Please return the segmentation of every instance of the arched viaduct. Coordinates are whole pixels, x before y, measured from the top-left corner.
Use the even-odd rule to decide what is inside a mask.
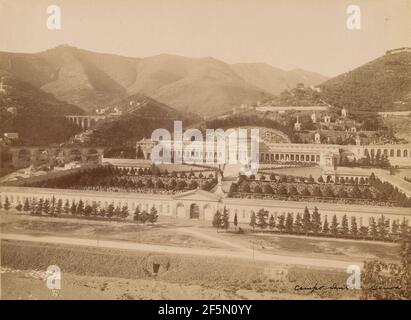
[[[90,129],[93,124],[97,123],[97,122],[106,118],[106,116],[102,115],[67,115],[66,118],[67,119],[71,122],[82,128],[84,130]]]

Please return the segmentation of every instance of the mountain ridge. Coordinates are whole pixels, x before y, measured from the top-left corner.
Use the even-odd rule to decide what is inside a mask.
[[[213,57],[191,58],[170,54],[161,54],[145,58],[127,57],[115,54],[95,52],[65,45],[61,45],[57,47],[36,53],[22,53],[0,52],[0,68],[9,72],[42,90],[53,94],[56,98],[79,106],[84,110],[91,112],[100,107],[117,103],[128,96],[138,93],[149,96],[174,108],[181,111],[195,112],[201,115],[208,115],[230,109],[243,103],[252,103],[258,100],[269,98],[280,92],[285,88],[294,85],[297,81],[311,84],[310,71],[301,75],[292,74],[293,80],[285,80],[277,75],[266,75],[260,80],[256,74],[249,76],[239,72],[235,64],[229,64]],[[266,86],[262,89],[260,84],[271,78],[278,78],[277,85]],[[285,74],[289,72],[265,64],[267,69],[266,73],[275,72]],[[286,86],[283,81],[288,81]],[[253,79],[248,81],[244,78]]]
[[[8,73],[0,70],[0,76],[3,87],[3,91],[0,94],[0,136],[7,132],[19,133],[19,143],[33,145],[45,145],[51,143],[61,143],[80,130],[68,121],[63,116],[71,114],[83,114],[84,111],[78,107],[58,100],[51,94],[43,91],[26,82],[19,80]]]
[[[370,112],[411,110],[411,49],[407,51],[398,51],[394,50],[394,53],[388,53],[366,63],[361,66],[332,78],[326,81],[319,86],[322,90],[323,97],[331,104],[337,107],[344,107],[350,110]]]

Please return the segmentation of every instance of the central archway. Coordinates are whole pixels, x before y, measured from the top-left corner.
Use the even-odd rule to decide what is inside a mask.
[[[193,203],[192,205],[191,203],[190,210],[190,219],[199,219],[200,216],[200,212],[199,207],[197,204]]]
[[[179,218],[186,218],[185,212],[185,208],[183,204],[179,203],[176,208],[176,217]]]
[[[82,157],[81,156],[81,151],[77,149],[71,149],[68,154],[69,161],[81,161]]]

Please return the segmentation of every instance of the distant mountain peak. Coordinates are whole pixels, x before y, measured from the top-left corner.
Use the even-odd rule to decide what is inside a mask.
[[[78,48],[68,44],[63,44],[40,53],[20,55],[0,53],[0,68],[9,72],[19,78],[29,82],[36,87],[53,95],[59,99],[78,106],[85,110],[90,111],[121,101],[128,96],[138,93],[149,96],[178,110],[198,113],[202,115],[210,115],[231,109],[244,103],[253,103],[259,100],[270,97],[301,82],[309,84],[325,81],[325,77],[302,71],[297,74],[279,69],[264,63],[229,64],[213,57],[191,58],[165,53],[145,58],[132,58],[111,54],[94,52]]]

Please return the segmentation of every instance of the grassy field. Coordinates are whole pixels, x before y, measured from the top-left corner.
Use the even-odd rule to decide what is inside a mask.
[[[29,291],[33,298],[40,298],[45,295],[37,277],[32,279],[24,275],[31,270],[44,271],[50,265],[54,264],[59,266],[62,272],[63,283],[61,298],[71,299],[76,297],[125,299],[148,298],[182,299],[186,298],[213,299],[223,298],[286,299],[305,299],[320,298],[355,299],[359,297],[359,291],[343,290],[326,290],[311,293],[294,290],[296,285],[307,287],[317,284],[330,286],[334,284],[341,286],[345,284],[347,276],[344,272],[298,268],[283,269],[275,265],[259,262],[246,262],[242,260],[182,255],[154,255],[145,253],[96,248],[90,248],[10,241],[2,241],[1,246],[2,269],[10,268],[19,272],[2,272],[2,294],[4,298],[20,296],[24,299]],[[153,262],[167,262],[167,268],[163,263],[157,275],[153,274]],[[69,288],[66,294],[64,290],[66,283]]]
[[[249,231],[244,234],[221,231],[217,233],[215,228],[211,228],[211,222],[198,221],[160,217],[159,222],[155,224],[140,224],[109,221],[100,221],[72,218],[56,218],[9,214],[0,214],[0,231],[4,233],[51,236],[71,237],[91,239],[128,241],[137,243],[196,248],[219,249],[234,249],[218,239],[226,240],[231,244],[238,244],[246,248],[252,249],[271,254],[299,256],[303,257],[349,261],[362,261],[368,259],[382,259],[388,261],[396,260],[398,256],[398,245],[393,243],[371,242],[325,238],[299,236],[252,232],[248,225],[239,225],[244,229]],[[190,229],[196,231],[190,233]]]
[[[12,269],[2,273],[2,293],[4,298],[45,299],[54,298],[39,279],[30,275],[45,271],[49,265],[57,264],[63,272],[64,286],[59,299],[89,298],[94,299],[275,299],[315,299],[322,298],[345,299],[358,299],[359,291],[328,289],[311,292],[307,290],[296,290],[296,286],[310,288],[316,285],[344,287],[348,275],[342,271],[280,265],[275,263],[242,259],[167,253],[161,254],[139,251],[71,246],[19,241],[1,240],[1,268]],[[240,234],[222,231],[218,233],[206,223],[162,218],[156,225],[141,225],[130,223],[103,221],[94,221],[71,218],[55,218],[10,214],[1,214],[1,232],[82,238],[123,240],[143,243],[196,248],[218,248],[234,250],[229,244],[239,245],[245,248],[253,248],[263,253],[349,261],[359,261],[376,258],[391,261],[397,258],[397,245],[390,244],[349,241],[257,233]],[[158,273],[154,274],[154,264],[161,265]]]
[[[262,250],[263,252],[279,254],[287,254],[307,256],[307,252],[312,257],[325,258],[329,258],[348,261],[352,259],[354,261],[370,259],[381,259],[389,261],[394,261],[398,259],[398,255],[399,249],[398,245],[392,244],[384,244],[362,243],[359,241],[338,241],[315,239],[311,239],[303,237],[292,237],[265,235],[246,235],[247,241]]]
[[[395,243],[387,243],[370,241],[337,239],[298,235],[285,235],[271,233],[267,232],[263,233],[257,232],[252,232],[251,228],[247,225],[241,225],[239,226],[247,231],[243,234],[221,231],[217,234],[215,229],[204,227],[201,228],[203,232],[228,241],[231,243],[238,243],[248,248],[271,254],[297,256],[312,258],[348,261],[361,261],[373,259],[381,259],[387,261],[397,261],[399,256],[399,245]]]
[[[6,233],[19,233],[31,235],[56,236],[70,236],[82,238],[93,239],[121,240],[149,244],[159,244],[176,245],[186,247],[217,248],[222,248],[218,244],[183,233],[174,231],[175,225],[170,228],[170,224],[166,218],[164,223],[150,224],[141,224],[107,221],[100,221],[70,218],[61,218],[39,217],[24,215],[6,214],[2,214],[0,222],[0,231]],[[182,222],[182,226],[186,225]]]

